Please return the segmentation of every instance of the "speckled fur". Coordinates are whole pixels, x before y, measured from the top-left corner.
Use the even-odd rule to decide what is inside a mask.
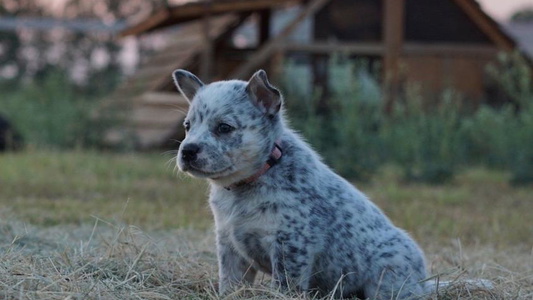
[[[404,231],[398,228],[361,192],[326,166],[315,152],[284,123],[281,94],[269,84],[264,71],[258,71],[248,82],[235,80],[216,82],[205,86],[197,77],[186,71],[178,70],[173,74],[178,88],[191,103],[186,120],[191,127],[180,147],[177,161],[181,170],[197,177],[207,178],[210,183],[210,205],[215,218],[221,294],[227,294],[240,285],[252,283],[258,270],[272,275],[274,288],[294,291],[326,294],[334,290],[337,297],[355,296],[376,299],[412,299],[424,294],[424,284],[420,282],[427,277],[422,250]],[[252,183],[230,188],[225,188],[252,175],[265,163],[276,140],[280,141],[283,155],[279,163]],[[182,149],[191,144],[199,145],[198,157],[192,162],[183,161]],[[215,130],[220,123],[227,123],[235,129],[230,133],[220,134]]]

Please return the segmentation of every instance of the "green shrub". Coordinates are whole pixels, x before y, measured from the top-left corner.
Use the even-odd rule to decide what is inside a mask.
[[[416,87],[412,86],[407,89],[404,97],[395,103],[391,117],[386,118],[381,133],[389,151],[390,159],[402,168],[405,181],[417,181],[435,184],[449,181],[457,173],[462,162],[464,150],[462,146],[463,138],[461,116],[459,112],[458,103],[459,96],[451,90],[443,91],[439,105],[427,108],[423,107],[423,100],[419,91]]]
[[[334,87],[331,104],[335,108],[330,117],[334,139],[331,147],[334,151],[328,154],[327,159],[338,172],[344,176],[364,181],[368,181],[378,171],[384,160],[386,154],[384,144],[379,133],[383,120],[383,108],[380,94],[376,92],[371,84],[372,77],[366,72],[367,68],[364,62],[359,62],[344,70],[337,68],[337,73],[332,76]]]
[[[37,147],[64,148],[96,146],[100,143],[103,131],[108,125],[109,121],[97,120],[92,117],[92,112],[98,103],[96,99],[83,96],[69,80],[65,74],[60,72],[48,74],[42,81],[23,84],[20,84],[18,89],[4,89],[2,99],[0,103],[0,113],[4,114],[21,134],[27,145]]]
[[[531,69],[521,56],[516,54],[500,54],[498,64],[489,66],[488,70],[494,81],[513,103],[498,109],[483,105],[476,111],[467,113],[462,107],[462,96],[451,89],[442,91],[437,102],[422,98],[422,94],[416,86],[404,86],[405,93],[396,100],[391,116],[384,114],[379,89],[370,79],[368,63],[336,58],[332,59],[329,67],[331,92],[327,101],[329,111],[318,111],[318,100],[322,91],[312,89],[309,69],[291,63],[287,67],[287,76],[284,81],[289,83],[285,88],[291,119],[297,128],[324,157],[326,161],[344,176],[367,181],[383,163],[399,164],[407,181],[417,181],[435,184],[449,181],[466,165],[481,165],[509,170],[512,176],[511,181],[517,184],[533,183],[533,83]]]
[[[515,52],[513,53],[500,53],[496,63],[489,64],[487,67],[487,72],[496,83],[515,104],[526,109],[533,104],[533,76],[531,66],[519,52]]]
[[[377,172],[383,160],[383,149],[379,131],[382,115],[380,96],[368,83],[373,78],[366,72],[362,71],[366,67],[364,62],[345,61],[340,65],[337,59],[331,59],[330,74],[332,90],[330,98],[327,99],[328,111],[318,111],[318,104],[320,91],[305,88],[310,79],[303,68],[293,64],[288,64],[287,81],[292,83],[283,88],[286,93],[288,110],[294,127],[299,130],[315,149],[322,154],[326,162],[343,176],[363,181],[370,180],[373,174]]]
[[[530,108],[517,111],[513,106],[506,106],[505,108],[497,110],[493,108],[486,107],[482,107],[465,126],[468,136],[468,140],[470,147],[470,156],[475,158],[472,161],[479,164],[484,164],[490,167],[509,170],[511,173],[511,182],[515,184],[525,184],[533,182],[533,112]]]
[[[491,118],[495,120],[486,135],[491,144],[486,145],[492,155],[503,161],[503,165],[511,171],[511,182],[515,184],[522,184],[533,183],[533,78],[531,67],[519,53],[501,54],[498,58],[498,63],[490,65],[488,69],[489,73],[514,103],[502,110],[489,112],[481,110],[477,113],[478,121],[488,121],[483,118]],[[478,124],[478,129],[485,124]]]
[[[515,129],[510,136],[514,137],[509,144],[509,166],[512,173],[511,182],[514,184],[528,184],[533,183],[533,110],[529,109],[520,113],[515,124]]]
[[[472,117],[464,121],[464,128],[466,137],[465,141],[468,147],[468,162],[471,164],[485,165],[491,168],[503,169],[507,167],[509,149],[509,135],[515,126],[515,114],[513,106],[506,106],[498,110],[487,106],[482,106],[476,111]]]

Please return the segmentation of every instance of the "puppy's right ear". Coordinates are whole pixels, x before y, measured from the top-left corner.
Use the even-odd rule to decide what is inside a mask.
[[[200,79],[190,72],[185,70],[179,69],[173,72],[173,77],[175,84],[180,92],[190,103],[193,99],[197,92],[204,84]]]

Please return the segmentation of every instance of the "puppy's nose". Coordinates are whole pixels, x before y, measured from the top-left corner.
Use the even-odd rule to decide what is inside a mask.
[[[195,161],[197,157],[197,155],[200,151],[200,147],[196,144],[192,143],[192,144],[185,144],[181,150],[182,158],[183,161],[190,162]]]

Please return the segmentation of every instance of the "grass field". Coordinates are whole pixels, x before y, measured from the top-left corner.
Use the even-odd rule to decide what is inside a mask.
[[[175,173],[170,154],[118,154],[95,152],[59,152],[31,150],[23,153],[0,155],[0,299],[216,299],[216,261],[211,217],[207,204],[207,184]],[[397,169],[385,168],[371,183],[355,184],[377,202],[396,224],[410,232],[419,242],[426,253],[430,270],[446,279],[485,278],[494,281],[494,289],[471,290],[458,286],[441,292],[434,299],[533,299],[533,187],[512,188],[508,183],[508,174],[480,169],[469,169],[448,185],[438,186],[404,184],[400,182]],[[287,297],[262,287],[263,279],[255,289],[240,291],[234,298],[283,299]]]

